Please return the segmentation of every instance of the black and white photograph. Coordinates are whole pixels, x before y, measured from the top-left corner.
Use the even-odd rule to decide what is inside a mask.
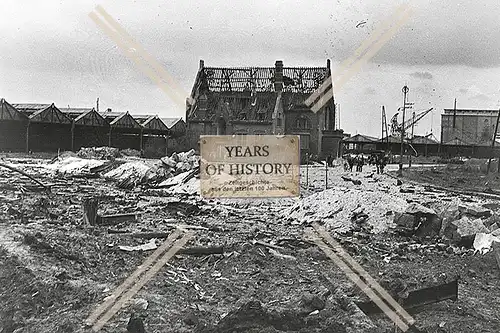
[[[500,5],[497,0],[254,0],[119,0],[3,0],[0,26],[0,333],[286,333],[498,333],[500,329]]]

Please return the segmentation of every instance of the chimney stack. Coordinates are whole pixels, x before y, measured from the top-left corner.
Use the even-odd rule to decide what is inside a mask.
[[[275,91],[282,91],[283,87],[283,61],[279,60],[277,60],[275,64],[275,83],[274,81],[275,87]]]
[[[199,67],[201,69],[205,68],[204,67],[204,60],[201,60],[200,58]]]

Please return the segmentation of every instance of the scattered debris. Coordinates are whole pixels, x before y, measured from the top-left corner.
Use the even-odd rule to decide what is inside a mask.
[[[93,198],[85,198],[82,203],[83,209],[83,213],[84,223],[88,225],[97,225],[98,217],[98,205],[99,203],[97,199]]]
[[[494,242],[500,242],[500,237],[497,237],[491,234],[483,233],[482,234],[481,232],[476,234],[473,243],[473,248],[478,252],[482,254],[484,254],[490,251]]]
[[[3,167],[19,173],[27,177],[44,188],[46,189],[50,189],[48,187],[38,180],[31,176],[25,172],[14,167],[3,163],[0,163],[0,167]]]
[[[460,205],[459,208],[460,212],[478,218],[486,218],[490,217],[492,213],[490,209],[477,205]]]
[[[87,159],[108,160],[118,158],[122,156],[118,148],[108,147],[90,147],[86,148],[84,147],[79,150],[76,155],[81,158]]]
[[[355,185],[360,185],[362,184],[360,180],[358,180],[345,176],[341,176],[341,178],[345,181],[349,181],[353,183]]]
[[[193,255],[204,255],[223,254],[225,249],[221,246],[212,246],[210,247],[196,247],[184,248],[178,251],[178,253],[182,254]]]
[[[270,248],[267,250],[273,255],[281,259],[295,260],[297,259],[293,256],[279,253],[277,250]]]
[[[136,222],[140,214],[134,213],[125,213],[125,214],[103,215],[98,216],[97,220],[97,224],[100,225],[113,225],[125,222],[127,222],[131,221]]]
[[[494,206],[497,201],[468,193],[460,194],[434,188],[429,192],[417,183],[396,188],[394,178],[370,170],[355,177],[367,180],[357,185],[340,177],[349,174],[336,167],[329,169],[329,189],[324,191],[324,167],[309,166],[311,190],[306,190],[302,198],[275,200],[204,200],[199,197],[199,167],[194,161],[198,156],[192,152],[172,155],[165,161],[117,157],[113,160],[85,160],[70,154],[62,154],[50,164],[47,160],[8,160],[8,164],[26,172],[52,188],[52,194],[24,191],[31,180],[0,168],[0,218],[3,223],[0,233],[0,265],[5,268],[0,275],[0,317],[8,320],[0,328],[36,332],[76,332],[84,317],[129,276],[176,228],[196,231],[194,239],[167,263],[140,299],[132,300],[127,309],[149,329],[168,332],[232,332],[237,330],[273,333],[289,331],[318,333],[335,332],[387,332],[390,321],[384,316],[370,318],[355,304],[365,297],[314,244],[302,240],[304,228],[313,221],[323,225],[361,265],[387,285],[387,290],[422,311],[417,320],[430,332],[434,328],[451,332],[483,331],[479,325],[495,330],[498,301],[494,296],[499,290],[493,279],[492,263],[500,263],[497,240],[500,236],[499,206]],[[447,304],[445,313],[425,306],[432,297],[447,298],[445,291],[421,287],[443,284],[451,276],[462,273],[461,302]],[[106,331],[126,331],[128,313],[111,318]],[[127,163],[140,164],[138,175],[124,167]],[[393,228],[407,228],[407,238],[389,231]],[[101,177],[121,167],[123,171],[110,178]],[[54,165],[64,166],[69,173],[58,172]],[[329,284],[322,281],[324,273],[331,277]],[[182,171],[185,167],[186,160],[193,169]],[[487,254],[481,257],[473,256],[474,252]],[[473,231],[466,232],[462,223]],[[166,294],[169,307],[165,309]]]
[[[144,251],[153,250],[157,248],[156,241],[156,239],[151,239],[149,242],[141,245],[133,246],[119,246],[119,249],[125,251]]]
[[[481,233],[489,233],[489,230],[483,224],[481,219],[476,219],[472,220],[465,216],[464,215],[461,219],[451,222],[447,227],[445,231],[445,235],[451,240],[458,244],[470,247],[473,243],[474,238],[476,234]]]
[[[408,292],[407,296],[403,298],[399,297],[402,306],[406,309],[412,309],[446,300],[458,301],[458,279],[453,280],[453,281],[435,286],[424,288],[417,290]],[[375,304],[371,301],[367,302],[358,302],[357,304],[363,312],[369,315],[380,313],[383,311]]]

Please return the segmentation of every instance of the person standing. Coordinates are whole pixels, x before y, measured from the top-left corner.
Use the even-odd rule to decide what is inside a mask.
[[[355,163],[355,160],[353,156],[349,155],[348,155],[347,159],[349,167],[349,171],[352,172],[353,167]]]
[[[386,165],[388,161],[387,156],[383,155],[381,158],[380,169],[380,173],[382,174]]]
[[[380,174],[380,155],[375,155],[374,158],[374,163],[376,166],[377,175],[378,174]]]

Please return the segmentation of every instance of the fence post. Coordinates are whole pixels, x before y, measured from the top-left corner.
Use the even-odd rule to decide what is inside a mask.
[[[328,158],[326,158],[325,161],[325,189],[328,189]]]
[[[309,189],[309,177],[308,173],[309,165],[309,153],[306,153],[306,188]]]

